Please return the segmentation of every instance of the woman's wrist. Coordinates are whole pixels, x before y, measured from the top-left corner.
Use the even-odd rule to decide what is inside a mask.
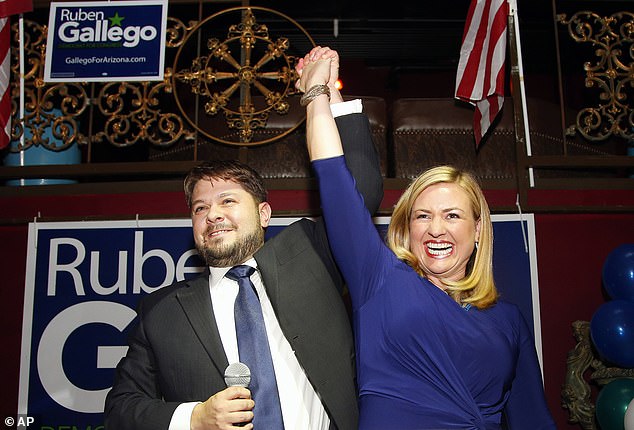
[[[301,98],[299,103],[303,106],[306,106],[317,97],[322,95],[326,95],[330,101],[330,90],[327,84],[316,84],[309,87]]]

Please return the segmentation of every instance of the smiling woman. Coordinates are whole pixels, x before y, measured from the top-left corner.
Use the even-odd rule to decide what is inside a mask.
[[[388,248],[376,229],[342,157],[343,149],[329,111],[327,97],[313,98],[307,108],[307,144],[319,184],[321,200],[330,246],[348,285],[354,315],[360,409],[359,430],[394,428],[402,430],[452,428],[500,430],[506,428],[555,429],[555,425],[545,402],[540,371],[532,335],[517,306],[498,300],[492,272],[492,226],[488,206],[480,188],[472,175],[448,166],[436,167],[425,172],[412,182],[395,206],[388,231]],[[309,89],[328,81],[331,58],[336,58],[328,49],[316,48],[297,66],[302,68],[299,89]]]
[[[483,309],[495,303],[498,295],[494,284],[492,264],[493,232],[488,204],[474,176],[450,166],[440,166],[425,171],[412,182],[403,194],[395,207],[388,233],[388,243],[393,252],[421,275],[427,278],[461,304],[469,303]]]
[[[475,248],[475,244],[478,240],[480,222],[473,217],[467,194],[454,184],[435,184],[424,190],[415,200],[410,223],[411,241],[411,250],[417,257],[420,266],[430,281],[443,290],[447,289],[444,280],[455,282],[463,279],[467,271],[467,264]]]

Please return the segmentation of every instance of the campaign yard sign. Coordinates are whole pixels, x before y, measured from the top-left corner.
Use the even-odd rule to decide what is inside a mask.
[[[132,81],[162,80],[164,69],[164,55],[168,0],[138,1],[54,2],[50,3],[49,24],[45,63],[44,80],[48,82]]]
[[[103,429],[103,409],[106,395],[112,385],[115,367],[127,350],[126,341],[139,297],[171,283],[198,275],[204,268],[194,248],[191,221],[185,220],[31,223],[29,229],[22,345],[18,415],[33,418],[30,429],[51,430],[69,429],[94,430]]]
[[[205,269],[195,250],[190,219],[162,220],[61,222],[31,223],[29,227],[23,321],[17,427],[42,430],[103,430],[103,411],[106,394],[112,386],[115,366],[127,351],[127,337],[133,325],[138,301],[142,296],[177,281],[197,276]],[[493,215],[495,240],[494,255],[495,277],[503,298],[519,305],[528,323],[533,327],[538,354],[541,361],[541,345],[534,224],[533,215],[513,215]],[[298,218],[273,218],[266,234],[267,240]],[[379,231],[385,232],[390,218],[382,217],[374,219]]]

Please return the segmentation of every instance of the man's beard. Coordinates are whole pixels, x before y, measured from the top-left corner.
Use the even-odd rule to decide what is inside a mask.
[[[253,231],[229,245],[211,245],[206,242],[200,245],[195,245],[199,254],[205,261],[208,266],[217,267],[229,267],[241,264],[251,257],[264,243],[264,230],[256,227]]]

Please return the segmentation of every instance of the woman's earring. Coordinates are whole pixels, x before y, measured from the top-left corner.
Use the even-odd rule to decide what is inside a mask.
[[[475,241],[475,247],[477,251],[478,249],[479,242],[477,241]]]

